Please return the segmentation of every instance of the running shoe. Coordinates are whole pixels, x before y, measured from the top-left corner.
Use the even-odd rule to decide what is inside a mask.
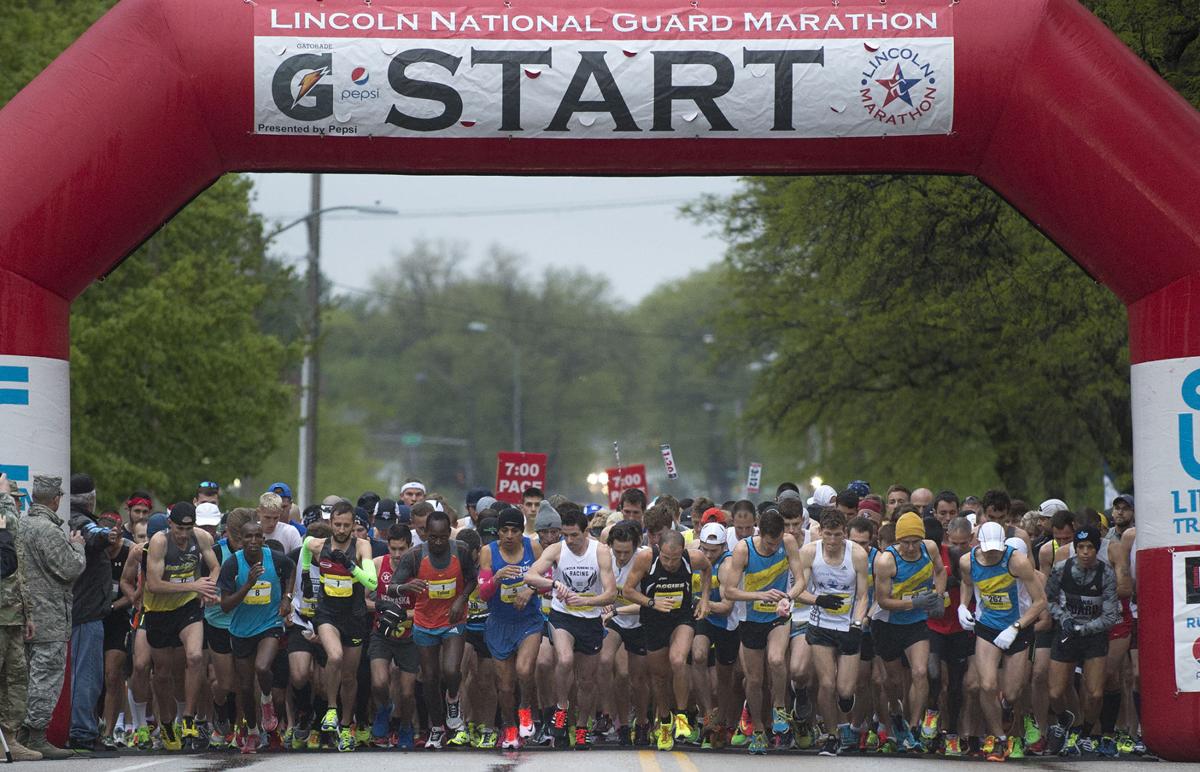
[[[1097,748],[1098,754],[1104,757],[1111,758],[1116,758],[1120,755],[1115,739],[1111,736],[1106,736],[1102,737]]]
[[[689,741],[692,734],[692,728],[686,713],[677,712],[674,717],[674,740],[679,741]]]
[[[879,735],[875,729],[872,728],[867,730],[864,743],[864,750],[868,752],[875,752],[879,750],[880,744],[880,740]]]
[[[1147,755],[1148,750],[1144,742],[1140,736],[1133,738],[1133,754],[1138,755]]]
[[[1117,734],[1115,743],[1119,753],[1128,755],[1134,753],[1134,739],[1126,732],[1122,731]]]
[[[442,749],[444,743],[446,738],[446,728],[442,726],[435,726],[430,728],[429,733],[424,745],[424,749],[431,750]]]
[[[616,728],[616,739],[620,747],[631,747],[633,744],[633,726],[622,726]]]
[[[261,727],[264,732],[271,732],[276,730],[279,724],[278,718],[275,711],[273,700],[269,700],[265,702],[260,702],[261,718]]]
[[[371,733],[374,738],[386,737],[389,733],[390,728],[391,708],[391,704],[380,706],[374,717],[371,729]]]
[[[318,751],[321,747],[321,732],[314,730],[310,730],[307,737],[305,746],[308,751]]]
[[[636,747],[647,747],[651,744],[650,731],[650,726],[648,722],[643,721],[639,721],[635,723],[633,731],[633,742]]]
[[[241,741],[239,750],[241,754],[256,754],[258,750],[259,740],[259,735],[257,730],[247,732]]]
[[[933,740],[938,736],[939,714],[938,710],[926,709],[921,725],[920,732],[921,739],[928,742]]]
[[[123,725],[119,725],[115,727],[112,737],[117,748],[123,748],[128,746],[128,735],[129,734]]]
[[[728,744],[729,732],[722,724],[714,724],[710,732],[710,742],[712,750],[721,750]]]
[[[1032,746],[1039,742],[1042,736],[1040,729],[1035,719],[1030,715],[1026,714],[1023,721],[1024,729],[1024,742],[1027,747]]]
[[[182,744],[186,748],[190,750],[200,750],[199,741],[200,736],[195,723],[194,719],[185,717],[181,722],[178,728],[178,734]]]
[[[350,727],[343,727],[337,735],[337,750],[340,752],[350,752],[354,750],[356,746],[356,742],[353,731]]]
[[[1073,723],[1076,716],[1069,710],[1060,714],[1058,721],[1051,725],[1048,733],[1047,754],[1052,755],[1063,755],[1068,737],[1068,729]]]
[[[1077,736],[1076,743],[1081,753],[1096,753],[1099,743],[1095,737],[1091,736]]]
[[[496,748],[498,743],[498,735],[495,729],[482,725],[477,728],[477,748],[489,750]]]
[[[592,746],[591,738],[586,727],[577,727],[575,731],[575,738],[574,749],[578,751],[583,751],[590,750]]]
[[[657,749],[661,751],[671,751],[674,747],[674,738],[672,732],[672,722],[668,720],[664,722],[660,722],[657,734]]]
[[[987,761],[998,762],[1003,762],[1005,759],[1005,743],[1000,742],[995,736],[990,735],[985,738],[983,743],[982,750]]]
[[[752,720],[746,704],[744,702],[743,708],[738,725],[738,729],[747,736],[752,735]]]
[[[322,720],[320,728],[322,732],[327,732],[336,733],[339,728],[339,721],[336,708],[330,707],[326,712]]]
[[[532,717],[532,710],[529,708],[518,708],[519,737],[522,739],[533,737],[535,733],[535,729]]]
[[[149,727],[144,725],[134,730],[132,742],[133,746],[138,750],[147,751],[152,748],[152,740]]]
[[[1027,756],[1039,756],[1045,754],[1047,750],[1047,737],[1043,734],[1036,743],[1026,746],[1025,751]]]
[[[749,753],[756,755],[765,755],[768,747],[768,742],[765,733],[761,731],[757,731],[752,734],[749,743]]]
[[[556,708],[554,712],[552,726],[550,731],[552,747],[563,748],[567,747],[567,714],[565,709],[560,708]]]
[[[445,698],[446,727],[451,730],[459,730],[463,729],[464,725],[461,713],[461,706],[459,697],[452,700],[447,694]]]
[[[918,752],[923,750],[923,747],[914,736],[911,730],[906,729],[899,738],[899,747],[902,752]]]
[[[614,726],[612,719],[608,714],[602,712],[597,715],[592,728],[593,733],[597,735],[607,735]]]
[[[772,711],[772,731],[776,734],[783,734],[787,732],[790,726],[790,716],[786,710],[782,708],[775,707]]]
[[[305,749],[308,739],[311,734],[310,730],[305,730],[297,727],[291,734],[290,743],[291,750],[298,751]]]
[[[516,726],[510,726],[503,729],[503,739],[501,743],[501,749],[506,750],[520,750],[520,740],[519,731]]]
[[[369,744],[371,737],[371,733],[370,728],[365,725],[359,728],[356,724],[352,724],[351,730],[357,746],[365,746]]]
[[[414,749],[414,730],[412,724],[405,724],[398,727],[397,732],[397,741],[396,745],[397,749],[406,751]]]
[[[950,757],[959,757],[963,756],[960,740],[957,734],[947,734],[944,741],[943,748],[943,755]]]
[[[1067,740],[1059,756],[1077,756],[1081,755],[1080,737],[1077,731],[1073,730],[1068,733]]]
[[[858,734],[849,723],[839,724],[838,730],[839,750],[849,750],[858,746]]]
[[[164,750],[171,751],[178,751],[182,749],[182,743],[180,735],[177,728],[171,724],[164,724],[160,730],[160,737]]]
[[[470,734],[463,728],[459,728],[461,729],[448,731],[449,738],[446,744],[452,747],[464,747],[469,745],[471,741]]]
[[[731,747],[741,747],[747,745],[750,739],[750,734],[744,733],[741,727],[738,727],[731,736],[730,743]]]
[[[840,741],[834,734],[825,735],[819,755],[835,757],[839,755],[840,751]]]
[[[1025,746],[1022,738],[1014,735],[1007,738],[1006,757],[1012,759],[1021,759],[1025,758]]]

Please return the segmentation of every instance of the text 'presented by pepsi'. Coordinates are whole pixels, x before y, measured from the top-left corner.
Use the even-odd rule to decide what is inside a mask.
[[[253,131],[258,134],[392,137],[624,139],[689,137],[774,139],[946,134],[953,129],[954,59],[951,8],[945,4],[865,11],[836,7],[694,8],[687,12],[651,14],[614,8],[526,11],[490,5],[439,10],[373,4],[357,11],[315,10],[311,2],[258,3],[254,12],[255,113]]]

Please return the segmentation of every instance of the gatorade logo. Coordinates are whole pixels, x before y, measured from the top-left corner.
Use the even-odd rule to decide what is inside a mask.
[[[1193,643],[1192,650],[1192,654],[1199,664],[1200,662],[1200,638],[1197,638]]]

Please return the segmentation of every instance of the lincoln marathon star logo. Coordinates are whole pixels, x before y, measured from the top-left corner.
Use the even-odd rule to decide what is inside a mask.
[[[872,54],[862,73],[860,93],[861,102],[868,115],[881,124],[893,126],[913,125],[933,109],[938,94],[936,69],[913,48],[899,46],[874,49],[864,45]]]

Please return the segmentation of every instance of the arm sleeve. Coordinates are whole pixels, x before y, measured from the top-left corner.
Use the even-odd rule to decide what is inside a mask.
[[[8,529],[0,530],[0,577],[7,578],[16,572],[18,564],[18,560],[15,547],[15,541],[12,534]]]
[[[493,573],[490,569],[480,570],[478,577],[479,597],[485,601],[489,601],[495,594],[497,584],[493,579]]]
[[[373,591],[377,589],[377,579],[376,568],[373,559],[365,561],[362,565],[356,564],[353,568],[351,573],[355,580],[361,584],[368,590]]]
[[[223,595],[232,595],[236,593],[239,588],[237,583],[238,569],[238,563],[236,557],[231,556],[222,564],[217,583],[218,588]]]
[[[302,543],[300,551],[300,566],[302,571],[307,572],[312,564],[312,555],[308,547],[309,539],[305,539]]]
[[[1061,563],[1053,569],[1045,587],[1045,591],[1047,599],[1049,612],[1054,620],[1060,623],[1071,617],[1060,604],[1060,589],[1062,574],[1066,563]]]

